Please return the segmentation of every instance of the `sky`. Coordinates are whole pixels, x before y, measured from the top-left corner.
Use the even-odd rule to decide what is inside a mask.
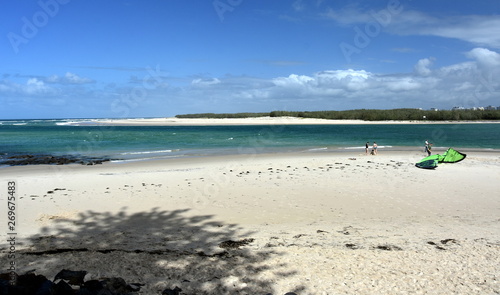
[[[0,119],[94,118],[169,117],[179,114],[290,111],[345,110],[353,109],[436,108],[500,106],[500,0],[421,0],[367,0],[363,1],[315,0],[36,0],[2,1],[0,12]]]

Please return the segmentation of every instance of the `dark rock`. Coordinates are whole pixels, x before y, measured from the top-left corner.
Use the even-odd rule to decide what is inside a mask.
[[[457,244],[458,242],[457,240],[453,239],[443,239],[445,240],[441,240],[440,242],[445,245],[449,243],[453,243]]]
[[[91,280],[84,282],[84,278],[87,272],[85,271],[74,271],[63,269],[54,277],[54,283],[42,275],[36,275],[33,271],[19,276],[15,273],[6,273],[0,274],[0,295],[7,294],[36,295],[129,295],[136,294],[144,284],[136,283],[127,284],[123,278],[106,278],[101,281],[97,280]],[[163,293],[166,294],[174,294],[178,295],[181,289],[176,287],[172,290],[168,289],[163,292],[168,291],[175,293]],[[12,279],[16,279],[16,285],[10,285]]]
[[[48,280],[47,280],[43,282],[36,292],[35,295],[53,295],[54,293],[54,289],[55,285],[52,281]]]
[[[174,289],[170,289],[168,288],[164,290],[163,289],[162,295],[179,295],[182,290],[182,289],[178,288],[180,287],[175,286]]]
[[[218,247],[225,249],[236,249],[242,246],[247,245],[254,241],[253,237],[249,239],[243,239],[239,241],[234,241],[230,240],[219,243]]]
[[[53,289],[53,283],[42,275],[37,275],[33,272],[29,272],[23,275],[18,275],[14,272],[10,272],[8,273],[0,274],[0,294],[23,294],[46,295],[50,295],[54,294]],[[15,285],[11,285],[11,280],[15,280]]]
[[[37,275],[33,273],[30,273],[18,276],[17,281],[17,286],[19,286],[25,289],[27,293],[31,294],[35,294],[38,289],[47,281],[48,281],[47,278],[41,275]]]
[[[355,250],[355,249],[359,249],[359,248],[356,244],[348,243],[344,245],[347,247],[347,248]]]
[[[55,285],[54,290],[54,294],[74,294],[74,291],[72,287],[67,283],[63,280],[61,280],[56,284]]]
[[[11,156],[7,158],[9,159],[29,159],[35,157],[32,155],[15,155],[17,156]]]
[[[0,278],[0,294],[8,294],[9,286],[9,281],[2,278]]]
[[[392,245],[380,245],[376,247],[376,249],[388,251],[399,251],[403,249],[398,246]]]
[[[129,288],[128,290],[127,284],[124,279],[118,277],[116,278],[107,278],[101,281],[103,284],[105,289],[109,290],[113,293],[122,294],[128,294],[129,292]]]
[[[128,290],[135,292],[136,292],[140,291],[141,287],[145,285],[144,284],[136,283],[131,283],[127,285]]]
[[[101,164],[104,162],[112,160],[110,159],[104,158],[78,157],[69,155],[67,156],[38,155],[37,155],[14,155],[16,156],[11,156],[1,162],[0,164],[5,165],[15,166],[32,165],[63,165],[77,163],[84,165],[89,165]]]
[[[87,273],[86,271],[74,271],[63,269],[55,276],[54,281],[57,281],[58,279],[65,280],[71,285],[75,285],[79,286],[83,285],[84,281],[84,278]]]
[[[103,283],[97,280],[88,280],[90,281],[86,281],[83,285],[86,289],[95,291],[103,289],[104,287]]]

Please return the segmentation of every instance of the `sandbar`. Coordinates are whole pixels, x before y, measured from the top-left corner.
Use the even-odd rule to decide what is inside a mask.
[[[139,118],[117,119],[101,119],[75,120],[58,124],[62,125],[83,126],[221,126],[244,125],[344,125],[367,124],[459,124],[492,123],[500,123],[500,121],[389,121],[340,120],[319,119],[313,118],[287,117],[267,117],[245,118],[223,118],[219,119],[209,118],[180,118],[173,117],[169,118]]]

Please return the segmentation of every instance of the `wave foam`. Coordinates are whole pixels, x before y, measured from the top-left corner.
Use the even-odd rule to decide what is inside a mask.
[[[170,153],[175,151],[179,151],[178,149],[176,150],[165,150],[151,151],[133,152],[128,152],[120,153],[120,155],[133,155],[150,154],[166,153]]]

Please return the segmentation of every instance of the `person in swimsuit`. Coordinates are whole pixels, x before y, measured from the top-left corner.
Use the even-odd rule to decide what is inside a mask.
[[[373,144],[372,154],[375,155],[377,155],[377,150],[378,146],[375,141]]]
[[[367,156],[369,153],[369,142],[366,142],[365,147],[365,152]]]

